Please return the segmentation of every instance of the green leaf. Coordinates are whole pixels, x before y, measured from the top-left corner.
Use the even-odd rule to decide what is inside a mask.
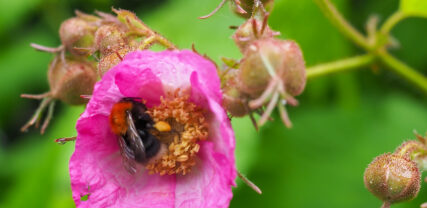
[[[423,17],[427,18],[427,1],[425,0],[400,0],[400,11],[401,11],[405,14],[411,16],[416,16]]]

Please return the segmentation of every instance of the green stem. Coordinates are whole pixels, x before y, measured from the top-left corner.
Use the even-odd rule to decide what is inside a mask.
[[[422,74],[418,72],[414,69],[397,59],[385,51],[381,51],[383,52],[378,53],[378,56],[381,61],[393,71],[410,82],[418,87],[422,90],[427,94],[427,78]]]
[[[370,48],[368,43],[365,37],[359,32],[350,24],[346,21],[344,17],[343,17],[329,0],[315,0],[323,12],[336,27],[346,36],[351,40],[361,47],[367,50],[371,49]]]
[[[399,22],[407,17],[405,14],[399,11],[397,11],[388,18],[381,28],[380,31],[382,34],[389,34],[389,33],[394,26]]]
[[[365,54],[367,55],[363,55],[344,59],[328,63],[316,65],[317,66],[308,67],[306,71],[307,71],[307,79],[310,79],[329,74],[339,72],[346,71],[357,68],[361,67],[366,66],[373,63],[375,59],[375,56],[370,54]]]
[[[418,72],[399,60],[390,55],[387,51],[379,50],[370,46],[368,41],[364,36],[348,23],[329,0],[315,0],[323,12],[329,19],[341,32],[355,43],[368,51],[372,51],[375,50],[375,54],[388,68],[418,87],[427,94],[427,78],[422,74]],[[369,58],[367,57],[362,56],[348,59],[314,67],[308,69],[307,77],[311,78],[337,71],[343,71],[348,69],[346,68],[352,68],[362,66],[364,64],[368,64],[374,60],[374,56]],[[388,18],[380,30],[381,35],[387,35],[390,31],[398,22],[407,17],[407,16],[399,12],[397,12]],[[357,59],[362,57],[362,61]],[[369,54],[364,56],[370,56]],[[367,62],[363,62],[364,59]]]

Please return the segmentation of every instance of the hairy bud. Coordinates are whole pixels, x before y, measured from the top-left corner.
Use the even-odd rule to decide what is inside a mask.
[[[412,199],[417,196],[420,189],[420,178],[421,176],[416,163],[404,157],[394,154],[387,153],[379,156],[372,162],[367,167],[364,174],[364,180],[366,188],[373,194],[384,202],[393,203]]]
[[[59,31],[60,38],[62,43],[68,51],[77,56],[87,55],[90,50],[87,50],[93,47],[94,43],[94,34],[97,28],[97,27],[91,24],[87,21],[82,18],[76,17],[68,19],[61,24]]]
[[[232,76],[225,77],[224,96],[224,106],[232,115],[241,116],[249,114],[253,123],[256,124],[255,127],[263,125],[268,119],[276,106],[279,110],[281,119],[287,127],[293,126],[284,105],[288,105],[296,106],[299,102],[293,97],[302,93],[305,87],[306,82],[305,63],[300,48],[294,41],[271,38],[266,38],[253,41],[246,50],[243,58],[238,65],[238,69],[233,71]],[[252,115],[253,112],[262,115],[257,125]]]
[[[116,65],[121,62],[125,55],[132,51],[128,48],[126,47],[119,50],[104,57],[102,57],[98,64],[98,75],[101,77],[109,70]]]
[[[91,94],[94,86],[97,79],[97,75],[95,71],[95,63],[93,62],[73,60],[71,59],[66,59],[65,64],[61,61],[55,61],[51,63],[51,66],[48,72],[48,79],[51,91],[50,92],[51,97],[62,101],[65,103],[72,105],[76,105],[83,104],[88,101],[80,96],[85,95]]]
[[[237,117],[242,117],[248,114],[247,105],[243,100],[242,97],[241,92],[239,91],[235,88],[227,88],[225,89],[224,90],[224,98],[223,105],[224,107],[232,116]]]
[[[238,117],[242,117],[248,114],[247,100],[246,95],[242,94],[242,92],[238,90],[236,81],[238,81],[234,78],[236,77],[236,70],[230,71],[226,79],[225,87],[223,87],[223,94],[224,98],[223,103],[224,108],[233,116]]]
[[[294,96],[299,95],[304,90],[306,82],[305,64],[301,50],[297,44],[293,41],[270,38],[255,41],[248,47],[240,66],[239,80],[240,88],[242,91],[255,97],[262,93],[267,87],[272,79],[273,78],[279,78],[282,82],[283,88],[289,95]]]
[[[91,94],[97,78],[95,70],[95,64],[92,62],[61,58],[57,56],[50,64],[48,72],[48,79],[50,88],[49,92],[38,95],[25,94],[21,94],[21,97],[33,99],[42,99],[39,106],[31,118],[21,129],[21,131],[26,131],[30,126],[35,125],[37,128],[44,112],[47,108],[47,113],[44,119],[40,132],[43,134],[48,126],[53,115],[54,110],[55,100],[60,100],[67,104],[74,105],[84,104],[88,101],[80,96]]]
[[[111,24],[112,25],[104,25],[99,28],[96,32],[95,35],[95,39],[96,49],[100,51],[102,57],[106,56],[119,50],[123,48],[127,45],[127,42],[125,34],[119,27]]]
[[[234,41],[242,53],[244,53],[249,45],[254,41],[258,39],[270,38],[273,37],[279,33],[275,32],[267,25],[266,20],[265,21],[261,21],[256,18],[250,18],[245,22],[241,25],[238,28],[232,37]]]

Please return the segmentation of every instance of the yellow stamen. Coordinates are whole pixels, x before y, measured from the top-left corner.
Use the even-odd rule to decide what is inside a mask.
[[[208,135],[208,125],[204,110],[195,104],[188,101],[188,97],[180,97],[174,96],[169,99],[161,98],[161,104],[152,108],[147,111],[156,123],[155,128],[159,130],[151,133],[158,137],[160,141],[167,145],[167,151],[161,158],[151,162],[145,166],[150,174],[157,173],[161,175],[169,174],[167,175],[177,174],[184,175],[191,171],[191,169],[196,163],[196,158],[200,148],[199,141],[207,139]],[[170,131],[161,131],[167,129]]]

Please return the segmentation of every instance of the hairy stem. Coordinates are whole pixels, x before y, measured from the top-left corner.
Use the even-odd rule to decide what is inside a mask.
[[[307,79],[310,79],[329,74],[346,71],[366,66],[373,63],[375,60],[375,56],[370,54],[365,54],[367,55],[363,55],[344,59],[327,63],[317,65],[310,67],[309,66],[306,70],[307,74]]]
[[[425,93],[427,94],[427,78],[422,74],[418,72],[414,69],[394,57],[385,51],[378,53],[379,58],[388,68],[407,80],[419,88]]]
[[[371,49],[370,48],[368,43],[365,37],[350,24],[345,19],[338,11],[332,3],[328,0],[316,0],[314,1],[318,4],[325,16],[327,16],[332,23],[346,36],[355,43],[361,47],[367,50]]]

